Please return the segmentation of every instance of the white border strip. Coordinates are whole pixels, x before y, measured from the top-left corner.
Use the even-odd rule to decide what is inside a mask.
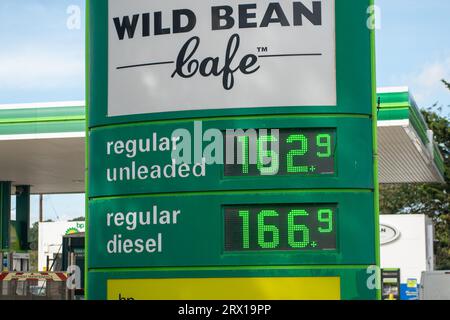
[[[15,104],[0,104],[0,110],[4,110],[25,109],[49,108],[76,107],[82,107],[86,106],[86,102],[84,101],[64,101],[60,102],[51,102],[37,103]]]
[[[26,134],[4,135],[0,135],[0,141],[8,141],[29,140],[35,140],[50,139],[73,138],[84,138],[85,136],[85,132],[67,132],[65,133],[52,133],[30,134]]]
[[[377,127],[390,127],[395,126],[408,127],[410,123],[409,119],[405,119],[401,120],[386,120],[378,121],[377,123]]]
[[[377,88],[377,93],[381,94],[384,93],[394,93],[409,92],[409,87],[405,86],[401,86],[397,87],[383,87]]]

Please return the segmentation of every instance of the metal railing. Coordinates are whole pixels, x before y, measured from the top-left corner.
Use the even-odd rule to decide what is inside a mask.
[[[67,276],[63,273],[13,273],[5,272],[0,274],[0,300],[67,300],[69,297],[69,293],[67,289],[66,282]]]

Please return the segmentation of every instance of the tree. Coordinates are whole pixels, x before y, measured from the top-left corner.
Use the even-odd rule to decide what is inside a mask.
[[[85,217],[78,217],[76,218],[75,218],[71,220],[68,221],[70,222],[85,221]]]
[[[450,83],[443,79],[442,81],[446,87],[450,90]]]
[[[29,238],[30,246],[31,250],[37,250],[38,244],[38,228],[39,222],[35,222],[30,229],[29,234]]]
[[[444,158],[445,171],[444,176],[445,180],[445,184],[420,184],[414,185],[410,184],[384,185],[380,186],[380,214],[400,214],[404,213],[415,214],[425,214],[433,220],[435,228],[435,239],[436,269],[450,269],[450,150],[450,123],[448,118],[440,115],[434,111],[436,106],[421,111],[429,127],[434,133],[435,139]],[[443,80],[443,82],[450,90],[450,84]],[[438,112],[443,111],[438,108]]]
[[[32,272],[38,271],[38,250],[39,228],[39,222],[34,222],[31,227],[29,231],[30,255],[30,271],[34,271]],[[53,222],[53,220],[47,220],[44,222]]]
[[[38,246],[39,228],[39,222],[37,221],[33,223],[32,226],[29,231],[29,241],[31,250],[37,250]],[[53,220],[49,219],[44,222],[53,222]]]

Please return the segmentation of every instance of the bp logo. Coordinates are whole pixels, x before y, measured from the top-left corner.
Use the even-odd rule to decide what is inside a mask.
[[[65,235],[69,235],[78,233],[80,232],[77,228],[73,227],[69,228],[68,228],[65,233]]]

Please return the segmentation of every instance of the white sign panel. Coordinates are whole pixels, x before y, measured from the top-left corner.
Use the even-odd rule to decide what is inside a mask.
[[[400,231],[396,228],[393,226],[386,224],[380,224],[380,243],[381,245],[389,243],[394,241],[397,240],[400,235]]]
[[[336,106],[335,0],[267,1],[205,0],[109,0],[108,115],[113,116],[174,111],[212,109],[290,106]]]
[[[433,256],[433,241],[427,242],[428,238],[433,236],[432,231],[429,235],[427,225],[432,225],[432,221],[424,215],[418,214],[388,214],[386,215],[380,215],[380,238],[381,242],[380,251],[380,260],[381,268],[400,268],[401,283],[406,284],[409,279],[421,279],[421,271],[428,271],[433,270],[434,266],[432,262],[428,264],[430,252]]]

